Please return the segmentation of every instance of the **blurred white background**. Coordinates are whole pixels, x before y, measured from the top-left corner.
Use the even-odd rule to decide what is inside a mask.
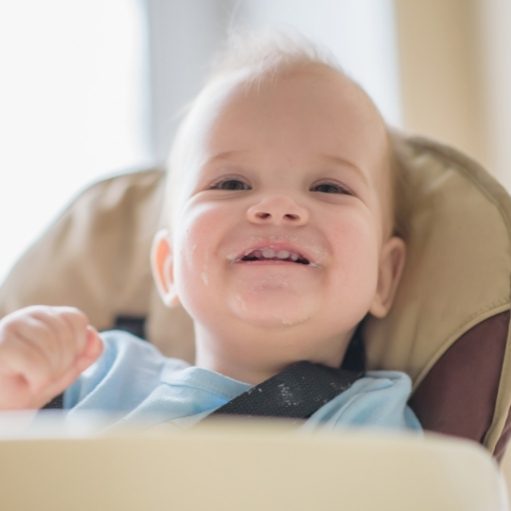
[[[405,0],[45,0],[20,0],[0,3],[0,63],[3,77],[0,86],[0,223],[2,238],[0,257],[0,282],[19,255],[83,187],[106,175],[163,163],[181,110],[200,88],[212,54],[220,47],[228,30],[238,27],[273,27],[297,30],[331,49],[348,72],[367,89],[391,124],[451,143],[482,162],[510,188],[511,146],[506,140],[511,130],[510,92],[511,88],[511,37],[507,34],[506,20],[511,20],[511,3],[507,0],[432,0],[424,3]]]
[[[0,279],[19,254],[83,186],[106,172],[147,163],[151,159],[148,128],[147,85],[147,48],[143,8],[134,0],[45,0],[21,0],[0,3],[0,60],[2,72],[0,88],[0,230],[2,237],[0,256]]]

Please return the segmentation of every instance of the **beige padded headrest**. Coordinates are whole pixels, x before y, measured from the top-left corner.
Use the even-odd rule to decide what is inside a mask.
[[[368,319],[364,333],[369,366],[373,368],[401,369],[410,374],[417,386],[431,367],[456,339],[480,321],[510,308],[511,236],[511,199],[505,190],[477,164],[454,150],[422,138],[401,138],[398,149],[398,155],[412,200],[409,217],[409,233],[407,263],[392,311],[384,320]]]

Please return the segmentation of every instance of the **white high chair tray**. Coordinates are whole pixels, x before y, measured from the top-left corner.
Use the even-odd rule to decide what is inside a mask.
[[[5,433],[0,441],[0,508],[11,511],[170,510],[202,510],[243,511],[298,510],[459,511],[507,511],[508,507],[504,480],[495,462],[485,450],[474,443],[435,435],[425,436],[359,432],[299,433],[285,422],[273,421],[222,420],[208,423],[185,432],[172,432],[162,428],[152,432],[126,431],[108,435],[90,435],[85,428],[73,435],[47,429],[31,433],[30,437]]]

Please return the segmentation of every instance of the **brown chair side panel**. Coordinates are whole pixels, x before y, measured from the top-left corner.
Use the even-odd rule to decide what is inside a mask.
[[[413,395],[410,404],[425,429],[432,431],[469,439],[482,443],[493,417],[507,336],[510,313],[506,311],[479,323],[459,338],[434,366]]]

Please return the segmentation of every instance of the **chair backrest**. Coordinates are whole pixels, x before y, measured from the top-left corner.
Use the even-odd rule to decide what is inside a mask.
[[[511,274],[511,199],[505,190],[480,166],[455,150],[422,138],[400,138],[398,152],[403,177],[413,202],[408,212],[409,232],[407,263],[394,307],[387,318],[378,321],[368,319],[364,335],[370,367],[401,369],[410,374],[414,382],[414,394],[411,404],[424,426],[428,429],[473,439],[483,444],[498,457],[502,456],[508,435],[511,400],[511,375],[509,341],[510,280]]]
[[[410,198],[408,260],[392,313],[384,320],[367,319],[362,331],[368,358],[368,367],[400,369],[410,374],[414,382],[412,405],[426,429],[469,438],[482,444],[498,458],[503,454],[510,428],[511,384],[509,329],[511,254],[511,199],[503,188],[477,164],[454,150],[425,139],[400,136],[398,140],[398,158]],[[95,184],[80,195],[16,264],[0,289],[0,315],[26,305],[37,303],[74,305],[83,309],[99,329],[106,329],[118,324],[139,324],[141,333],[168,355],[194,361],[192,323],[182,308],[166,309],[158,297],[150,275],[149,252],[153,234],[163,222],[161,215],[165,174],[160,168],[116,176]]]

